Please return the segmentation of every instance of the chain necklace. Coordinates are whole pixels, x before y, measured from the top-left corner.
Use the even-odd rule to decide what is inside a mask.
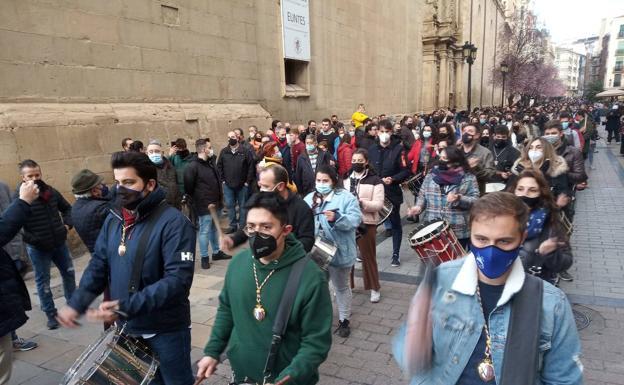
[[[256,289],[256,304],[253,310],[253,314],[254,318],[258,321],[262,321],[266,316],[266,312],[261,303],[261,291],[265,284],[275,271],[275,269],[270,272],[261,284],[259,284],[256,267],[255,263],[252,260],[253,271]]]
[[[118,248],[118,252],[119,256],[124,256],[126,252],[126,233],[127,229],[131,226],[126,226],[122,223],[122,231],[120,244]]]
[[[487,320],[485,320],[484,327],[486,338],[486,346],[484,354],[485,356],[483,360],[479,364],[477,367],[478,375],[484,382],[488,382],[494,379],[495,375],[495,371],[491,357],[491,341]],[[480,307],[485,316],[486,316],[484,312],[481,298],[480,291],[478,284],[477,285],[476,292]]]

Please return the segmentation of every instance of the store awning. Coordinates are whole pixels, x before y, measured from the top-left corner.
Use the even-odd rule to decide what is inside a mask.
[[[607,90],[596,94],[596,97],[611,97],[624,96],[624,90],[620,89],[610,89],[612,90]]]

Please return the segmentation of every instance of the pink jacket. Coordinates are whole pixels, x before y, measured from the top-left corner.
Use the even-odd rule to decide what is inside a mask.
[[[362,214],[362,223],[376,225],[379,220],[379,211],[383,208],[385,195],[384,194],[384,185],[380,178],[369,170],[370,175],[368,174],[364,176],[364,178],[360,179],[356,189],[357,195],[360,203]],[[344,188],[349,192],[351,188],[351,179],[349,175],[343,182]]]

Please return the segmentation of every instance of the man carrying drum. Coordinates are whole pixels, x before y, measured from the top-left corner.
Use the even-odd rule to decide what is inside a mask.
[[[401,330],[394,343],[394,354],[400,364],[412,379],[411,383],[528,385],[526,384],[582,384],[581,347],[571,307],[564,293],[552,285],[525,273],[521,261],[518,257],[520,248],[527,235],[528,208],[518,197],[506,192],[495,192],[486,195],[475,202],[471,209],[469,224],[471,228],[471,251],[464,258],[440,264],[433,273],[432,287],[418,291],[412,302],[406,327]]]
[[[196,235],[192,225],[182,213],[167,204],[165,191],[157,184],[157,169],[145,154],[133,152],[113,153],[112,164],[114,176],[117,183],[116,206],[107,217],[97,240],[92,257],[82,277],[79,288],[75,291],[67,305],[58,312],[58,320],[65,327],[78,327],[77,318],[85,312],[89,320],[106,322],[127,321],[123,330],[127,334],[138,338],[157,355],[160,365],[152,384],[181,385],[191,385],[194,381],[190,361],[190,305],[188,297],[193,278]],[[103,301],[97,309],[87,309],[91,302],[102,293],[109,282],[112,301]]]

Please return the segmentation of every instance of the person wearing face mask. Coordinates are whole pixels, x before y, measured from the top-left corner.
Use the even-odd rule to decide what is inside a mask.
[[[392,140],[391,135],[393,124],[388,120],[384,120],[380,122],[380,132],[378,136],[379,142],[370,147],[369,152],[370,164],[375,170],[384,183],[385,197],[393,204],[393,208],[388,220],[391,226],[390,234],[392,237],[393,248],[391,265],[395,267],[400,266],[400,255],[399,255],[403,231],[402,229],[400,213],[400,207],[403,202],[403,195],[400,184],[408,178],[409,174],[409,169],[407,165],[407,157],[399,140]]]
[[[237,254],[229,264],[219,298],[219,305],[210,337],[203,351],[204,357],[197,363],[198,371],[196,377],[200,381],[214,374],[221,360],[221,356],[226,350],[231,368],[233,383],[275,384],[283,380],[298,384],[316,384],[319,380],[319,367],[327,357],[331,344],[332,306],[326,276],[316,264],[308,257],[302,245],[293,234],[293,226],[288,223],[287,204],[274,192],[261,192],[250,197],[245,232],[249,237],[249,247]],[[272,341],[272,329],[291,271],[298,268],[303,269],[297,282],[296,294],[276,358],[268,369],[268,379],[264,371]]]
[[[471,205],[479,196],[478,184],[475,176],[471,174],[469,166],[461,150],[452,145],[441,151],[438,161],[426,176],[418,196],[415,206],[409,209],[408,214],[413,215],[419,215],[424,212],[424,221],[430,221],[437,218],[443,218],[448,222],[461,245],[466,249],[470,235],[467,223],[468,215]]]
[[[376,230],[379,219],[379,212],[384,206],[384,184],[373,169],[369,167],[368,151],[364,149],[358,149],[353,153],[351,172],[344,181],[344,189],[350,192],[358,199],[362,213],[362,224],[358,229],[361,235],[357,239],[357,245],[361,255],[364,289],[370,291],[370,302],[375,303],[380,302],[380,286],[376,253]]]
[[[515,162],[520,156],[520,151],[513,147],[509,138],[509,131],[507,127],[502,125],[498,125],[493,128],[493,143],[491,150],[494,157],[494,165],[496,169],[496,173],[492,177],[490,181],[497,183],[507,183],[512,174],[511,169]]]
[[[186,167],[184,178],[185,190],[190,197],[194,215],[197,219],[199,228],[197,237],[199,245],[201,269],[210,269],[209,245],[212,247],[212,261],[231,259],[231,256],[220,250],[217,229],[218,223],[213,222],[208,206],[214,204],[218,213],[221,208],[223,197],[223,191],[216,165],[216,160],[211,143],[208,139],[198,139],[195,143],[197,157]]]
[[[606,114],[606,130],[608,134],[607,137],[607,142],[610,144],[613,139],[616,143],[620,143],[620,130],[622,125],[620,107],[615,103],[609,110]]]
[[[261,153],[263,142],[262,144],[263,138],[263,134],[260,132],[256,132],[255,136],[254,137],[250,142],[254,155],[255,159],[261,159],[260,153]]]
[[[259,172],[258,185],[260,192],[276,192],[285,202],[287,206],[288,216],[288,224],[293,225],[293,233],[297,239],[301,242],[306,252],[310,251],[314,244],[314,220],[310,208],[297,193],[292,191],[288,188],[289,178],[286,169],[278,164],[274,164],[269,167],[263,169]],[[237,232],[229,236],[224,236],[221,240],[221,247],[227,251],[231,250],[247,241],[248,237],[240,228]]]
[[[337,250],[329,265],[329,277],[335,292],[339,318],[338,327],[335,332],[344,339],[350,335],[350,322],[352,299],[352,292],[349,282],[350,272],[356,261],[356,231],[362,220],[362,214],[358,200],[348,191],[338,187],[338,177],[334,168],[327,166],[321,166],[317,171],[316,176],[315,191],[308,194],[303,200],[312,208],[315,220],[315,236],[320,237],[334,244]]]
[[[581,150],[584,144],[576,126],[568,112],[563,112],[559,114],[559,119],[563,134],[565,137],[568,144],[580,150]],[[547,122],[544,129],[545,131],[549,125],[549,123],[554,124],[551,122]]]
[[[187,144],[184,138],[179,138],[174,142],[172,142],[172,145],[169,150],[169,160],[176,170],[176,174],[179,192],[182,197],[185,194],[184,187],[184,170],[186,167],[194,157],[187,148]]]
[[[454,131],[450,124],[443,124],[438,127],[434,125],[432,126],[433,130],[433,135],[435,143],[433,144],[437,144],[441,141],[445,141],[454,145],[456,140]]]
[[[352,158],[353,150],[351,146],[351,138],[349,134],[341,133],[340,142],[338,148],[337,153],[338,175],[342,178],[346,178],[348,173],[351,169],[352,163]]]
[[[560,384],[581,385],[583,381],[583,370],[580,340],[571,307],[564,293],[549,283],[525,273],[519,254],[523,243],[527,237],[529,210],[519,197],[507,192],[494,192],[481,197],[472,206],[468,224],[470,228],[470,252],[463,258],[444,263],[437,267],[431,289],[431,305],[423,311],[430,311],[430,322],[408,323],[399,332],[394,342],[393,355],[412,383],[432,384],[443,379],[445,384],[504,384],[511,379],[513,384]],[[422,343],[422,335],[428,335],[433,339],[427,362],[415,362],[414,357]]]
[[[406,151],[409,151],[413,146],[416,139],[413,133],[416,127],[413,117],[409,116],[406,116],[403,123],[400,127],[398,134],[404,147]]]
[[[518,175],[525,170],[534,170],[542,172],[548,183],[555,199],[556,204],[560,209],[564,207],[571,201],[572,193],[568,181],[568,166],[564,158],[556,154],[552,145],[545,138],[537,138],[530,142],[524,148],[519,159],[514,164],[511,169],[513,175],[509,179],[508,185],[514,182]]]
[[[462,133],[461,144],[460,146],[467,160],[470,167],[470,172],[476,176],[481,194],[485,194],[485,185],[495,173],[495,169],[493,156],[489,149],[479,144],[481,136],[481,132],[477,126],[470,124],[463,126]]]
[[[315,135],[308,135],[305,140],[306,151],[299,156],[297,163],[295,174],[294,181],[300,194],[304,196],[315,190],[315,175],[319,167],[325,165],[330,165],[331,157],[327,152],[319,149],[317,144]]]
[[[479,143],[482,147],[487,148],[491,147],[490,146],[490,131],[487,127],[486,129],[482,129],[481,134],[480,142]]]
[[[232,130],[228,134],[228,145],[221,150],[217,164],[217,169],[223,185],[223,189],[225,204],[228,210],[229,227],[224,233],[229,234],[235,232],[239,227],[243,227],[245,222],[245,202],[247,198],[249,187],[253,185],[255,177],[255,161],[250,151],[247,151],[241,147],[236,135]],[[237,221],[237,205],[239,208],[240,214]]]
[[[526,238],[520,251],[520,257],[527,273],[537,276],[555,285],[558,281],[558,274],[568,269],[572,264],[573,258],[567,235],[562,226],[559,217],[559,211],[554,202],[548,183],[541,173],[531,170],[526,170],[509,186],[509,190],[522,199],[529,207],[530,211]]]
[[[177,174],[175,168],[167,158],[163,156],[162,147],[159,141],[152,139],[147,147],[146,153],[151,161],[157,168],[159,184],[165,190],[167,195],[166,199],[170,205],[179,209],[181,208],[181,203],[182,195],[179,190],[177,182]]]
[[[68,232],[73,226],[73,221],[71,215],[71,206],[56,189],[44,182],[40,165],[33,160],[27,159],[19,164],[20,175],[23,182],[33,181],[39,188],[39,197],[31,203],[31,212],[23,228],[23,239],[34,270],[36,286],[40,302],[41,310],[47,315],[47,326],[50,330],[58,328],[59,325],[55,318],[57,312],[50,286],[50,267],[53,262],[62,276],[64,294],[66,299],[70,298],[75,289],[75,272],[71,256],[66,242]],[[14,195],[19,197],[19,186]],[[131,154],[141,154],[134,152],[127,152]]]
[[[556,154],[564,158],[568,166],[567,176],[571,191],[573,191],[576,185],[586,182],[588,178],[585,168],[582,152],[574,146],[570,145],[569,138],[565,133],[564,126],[560,121],[552,120],[545,124],[544,137],[554,147]]]
[[[277,157],[281,159],[281,164],[287,169],[289,173],[289,177],[292,178],[293,167],[292,164],[292,157],[290,137],[289,133],[287,132],[285,128],[282,128],[277,131],[278,141],[277,146],[280,153]]]
[[[117,185],[116,205],[106,219],[96,243],[93,255],[81,278],[80,284],[67,303],[58,313],[58,320],[64,327],[73,328],[79,327],[77,320],[82,313],[90,321],[125,322],[124,333],[137,338],[159,357],[159,367],[152,384],[192,384],[194,380],[191,365],[190,327],[191,323],[189,295],[194,273],[195,231],[192,225],[182,213],[166,203],[164,190],[158,186],[156,168],[145,154],[129,152],[113,153],[111,164]],[[110,288],[111,300],[102,302],[96,309],[88,306],[99,296],[108,284]]]

